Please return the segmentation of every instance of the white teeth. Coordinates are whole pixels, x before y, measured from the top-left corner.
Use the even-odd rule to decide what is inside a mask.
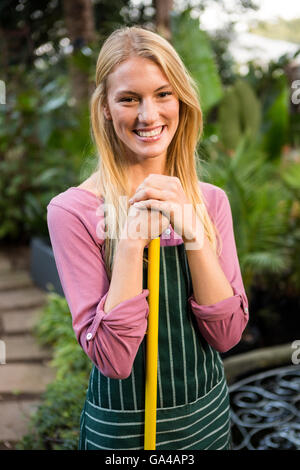
[[[149,137],[159,135],[161,133],[163,126],[159,128],[152,131],[146,132],[136,130],[138,131],[136,131],[139,136],[144,137]]]

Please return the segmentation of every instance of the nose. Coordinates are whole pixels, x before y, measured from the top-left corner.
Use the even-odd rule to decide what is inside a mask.
[[[138,120],[141,122],[147,123],[148,124],[156,121],[158,114],[158,109],[156,104],[150,99],[148,100],[144,100],[139,107],[138,114]]]

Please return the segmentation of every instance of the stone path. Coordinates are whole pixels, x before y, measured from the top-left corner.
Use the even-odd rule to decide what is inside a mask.
[[[29,247],[19,247],[15,249],[5,249],[1,247],[0,252],[0,398],[0,450],[14,449],[15,445],[27,431],[30,415],[34,412],[41,401],[41,395],[48,383],[52,382],[55,376],[55,371],[48,365],[51,358],[51,351],[38,345],[32,333],[32,329],[46,300],[46,292],[35,286],[29,275],[30,255]]]

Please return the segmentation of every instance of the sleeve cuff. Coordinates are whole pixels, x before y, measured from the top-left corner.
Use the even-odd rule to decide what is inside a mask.
[[[148,317],[149,311],[149,306],[146,298],[149,294],[149,289],[143,289],[143,292],[134,297],[126,300],[120,303],[108,312],[106,314],[103,309],[108,293],[108,292],[103,296],[97,307],[95,318],[87,331],[86,338],[89,341],[93,339],[96,334],[102,320],[110,322],[116,328],[137,327],[141,321]]]
[[[242,294],[235,293],[235,295],[214,304],[210,305],[200,305],[195,301],[193,293],[188,299],[192,309],[193,313],[199,318],[206,321],[216,321],[223,320],[237,311],[241,306],[245,314],[248,315],[248,305],[247,301]]]

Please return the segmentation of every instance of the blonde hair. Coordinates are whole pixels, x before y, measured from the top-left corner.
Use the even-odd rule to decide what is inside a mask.
[[[106,215],[105,261],[108,277],[111,278],[114,254],[129,208],[128,198],[131,194],[126,170],[127,166],[125,147],[115,133],[112,121],[105,119],[103,109],[107,99],[107,78],[115,66],[132,57],[140,57],[149,59],[158,65],[165,74],[178,97],[180,103],[179,114],[179,123],[175,134],[167,150],[166,169],[166,174],[170,176],[178,176],[189,201],[193,206],[203,224],[205,233],[215,253],[217,253],[217,239],[219,235],[217,229],[210,218],[204,203],[204,197],[199,185],[198,176],[201,170],[198,166],[197,144],[202,134],[203,126],[202,114],[197,86],[185,67],[180,57],[171,44],[158,34],[138,26],[118,28],[105,40],[98,57],[96,69],[96,87],[91,99],[90,108],[91,115],[92,135],[99,155],[98,164],[95,172],[97,188],[101,188],[107,210]],[[120,199],[119,196],[128,196]]]

